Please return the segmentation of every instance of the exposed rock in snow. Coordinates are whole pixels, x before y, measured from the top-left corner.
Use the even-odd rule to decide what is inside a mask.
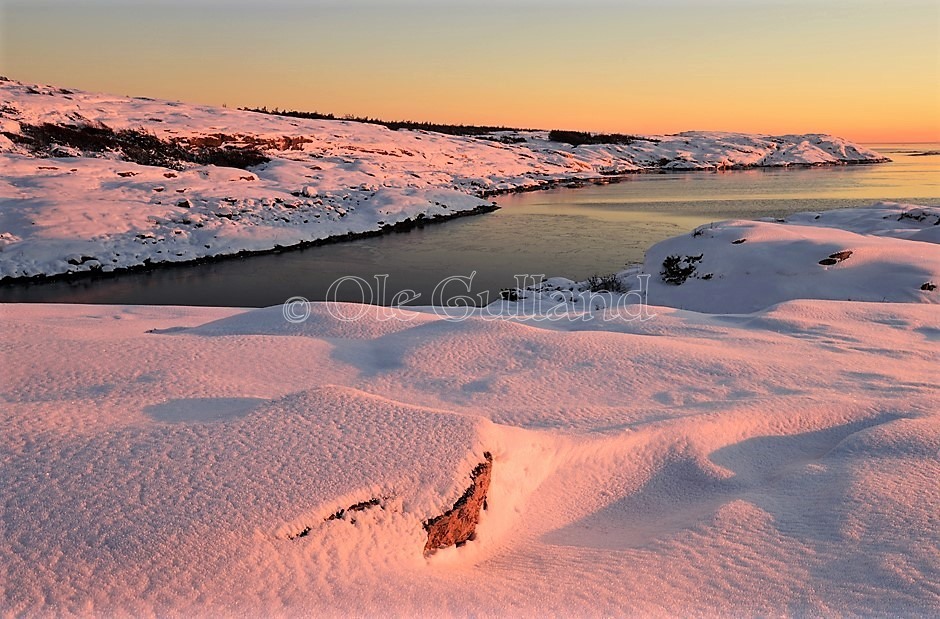
[[[492,471],[492,455],[488,452],[484,452],[484,461],[475,467],[471,474],[472,484],[454,504],[452,508],[443,514],[427,520],[424,524],[428,537],[423,552],[427,555],[439,549],[455,545],[459,546],[474,538],[481,511],[487,508],[487,492],[489,488]]]

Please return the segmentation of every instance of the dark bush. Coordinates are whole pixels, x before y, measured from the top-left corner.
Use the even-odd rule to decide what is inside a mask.
[[[548,138],[550,141],[566,143],[575,146],[590,144],[630,144],[638,140],[646,140],[635,135],[594,133],[553,129],[549,133]]]
[[[123,160],[142,165],[179,169],[186,163],[243,168],[270,161],[261,151],[251,148],[240,149],[204,148],[191,151],[174,142],[162,140],[155,135],[141,130],[127,129],[115,132],[105,125],[60,125],[48,123],[33,125],[22,123],[20,134],[5,132],[4,135],[16,143],[24,145],[34,153],[44,156],[55,155],[58,147],[76,148],[84,153],[115,153]]]
[[[627,288],[616,274],[611,274],[600,276],[596,274],[588,278],[587,282],[590,292],[599,292],[606,291],[618,293],[623,293],[627,292]]]
[[[266,163],[271,160],[262,151],[252,148],[234,148],[210,147],[198,150],[194,155],[194,162],[204,165],[211,165],[244,169]]]
[[[38,125],[32,125],[23,123],[21,127],[21,134],[5,134],[15,142],[24,144],[38,151],[46,152],[57,146],[64,146],[76,148],[84,151],[99,152],[114,150],[117,146],[117,139],[114,131],[105,126],[74,126],[45,123]]]
[[[688,256],[671,255],[666,257],[663,262],[663,268],[661,272],[661,277],[664,282],[676,285],[680,285],[695,274],[696,269],[695,264],[699,262],[703,259],[703,254],[696,256]]]
[[[524,143],[528,141],[525,137],[517,136],[502,135],[500,136],[481,136],[481,139],[491,141],[498,142],[504,144],[515,144]]]
[[[32,152],[42,155],[53,155],[58,147],[68,147],[77,149],[85,153],[95,153],[114,152],[124,160],[143,165],[176,168],[181,167],[181,162],[190,160],[190,154],[178,146],[161,140],[152,134],[137,130],[124,130],[117,132],[104,125],[60,125],[46,123],[39,125],[21,124],[21,134],[4,134],[13,141],[27,146]]]
[[[117,142],[117,147],[112,149],[121,154],[123,159],[142,165],[179,169],[182,168],[182,163],[191,160],[190,153],[176,144],[163,141],[152,134],[137,130],[121,130],[115,134]]]

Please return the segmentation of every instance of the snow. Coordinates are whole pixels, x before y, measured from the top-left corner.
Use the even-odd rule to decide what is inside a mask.
[[[732,220],[703,225],[690,233],[658,243],[647,251],[644,263],[613,275],[624,285],[624,292],[591,292],[589,284],[555,276],[518,292],[519,302],[499,301],[479,313],[508,313],[521,316],[581,315],[602,320],[604,310],[625,318],[643,318],[647,312],[638,303],[714,313],[749,313],[792,299],[820,299],[854,301],[940,303],[940,207],[880,202],[865,207],[793,214],[785,220],[751,221]],[[668,258],[675,257],[678,269],[695,269],[684,278],[666,280]]]
[[[745,313],[790,299],[807,298],[859,301],[940,302],[936,295],[921,289],[924,284],[940,283],[940,247],[919,232],[904,233],[909,240],[814,226],[764,222],[730,221],[697,229],[690,236],[671,239],[656,245],[647,252],[644,268],[654,274],[668,256],[703,256],[695,265],[696,274],[680,285],[666,283],[660,278],[650,277],[649,302],[699,311]],[[879,218],[881,208],[874,210],[873,218]],[[940,215],[940,209],[930,209],[934,216]],[[834,213],[826,219],[835,219]]]
[[[940,613],[940,485],[940,395],[937,388],[937,292],[910,291],[921,277],[937,277],[937,245],[921,240],[938,208],[885,203],[857,210],[796,215],[788,222],[723,222],[653,248],[646,266],[653,305],[644,321],[603,310],[592,320],[561,320],[513,311],[533,307],[536,292],[516,303],[504,301],[455,321],[457,310],[365,308],[312,303],[307,321],[288,323],[281,309],[2,305],[0,440],[0,607],[9,615],[640,615],[935,615]],[[466,487],[485,450],[493,454],[492,483],[476,540],[425,558],[422,522],[448,508]],[[662,255],[671,252],[704,254],[698,265],[716,276],[668,286],[657,279]],[[338,510],[375,498],[381,505],[330,520]],[[854,253],[831,267],[817,260],[844,248]],[[865,293],[865,274],[874,302],[833,300]],[[550,283],[564,289],[578,285],[556,277]]]
[[[487,137],[523,139],[519,144],[417,131],[392,131],[382,126],[346,121],[306,120],[144,98],[131,98],[0,80],[0,135],[0,171],[0,279],[128,269],[166,262],[187,262],[245,252],[265,251],[354,234],[372,233],[397,223],[446,217],[490,207],[494,193],[543,187],[571,180],[610,180],[612,175],[648,170],[707,170],[761,166],[842,164],[885,161],[880,154],[827,134],[771,136],[713,132],[692,132],[663,136],[643,136],[629,144],[572,146],[548,140],[547,131],[503,132]],[[21,135],[25,126],[47,123],[78,127],[108,127],[114,130],[141,130],[162,139],[194,144],[223,137],[233,145],[257,145],[272,159],[249,170],[187,164],[178,170],[121,161],[116,155],[60,148],[55,157],[40,158],[9,138]]]

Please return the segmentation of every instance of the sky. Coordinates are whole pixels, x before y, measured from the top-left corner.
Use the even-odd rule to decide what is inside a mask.
[[[658,0],[609,2],[464,1],[267,0],[263,2],[208,0],[0,0],[0,74],[20,81],[234,107],[263,106],[398,119],[631,133],[670,133],[687,130],[721,130],[766,133],[826,132],[862,142],[940,141],[940,0],[869,0]]]

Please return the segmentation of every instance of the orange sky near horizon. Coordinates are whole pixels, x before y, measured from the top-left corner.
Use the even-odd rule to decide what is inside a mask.
[[[822,3],[766,0],[595,2],[580,5],[518,1],[360,2],[278,0],[261,7],[254,3],[207,0],[191,3],[136,0],[0,0],[0,73],[12,78],[108,92],[234,106],[264,106],[413,120],[634,133],[671,133],[686,130],[721,130],[764,133],[826,132],[863,142],[940,141],[940,2],[911,1],[837,0]]]

